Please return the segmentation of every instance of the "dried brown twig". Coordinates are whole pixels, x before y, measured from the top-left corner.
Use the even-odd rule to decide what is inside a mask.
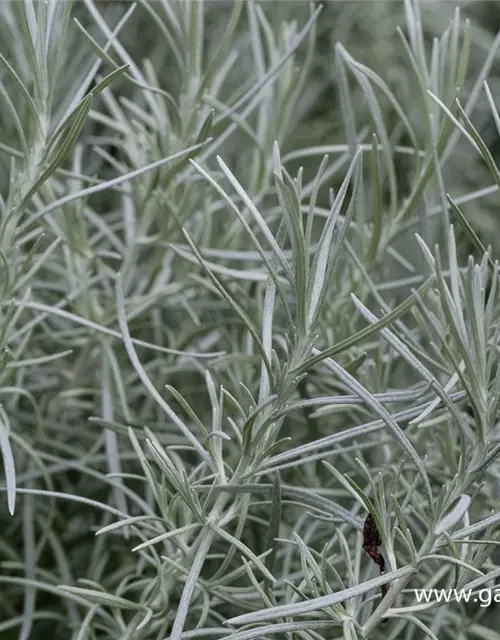
[[[382,541],[374,519],[372,515],[368,514],[363,527],[363,548],[365,551],[379,567],[381,575],[385,573],[385,560],[379,549],[382,543]],[[388,588],[388,584],[383,584],[381,586],[382,598],[386,595]]]

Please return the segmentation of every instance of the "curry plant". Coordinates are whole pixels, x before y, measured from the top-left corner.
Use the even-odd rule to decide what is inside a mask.
[[[0,274],[0,449],[2,461],[0,563],[0,635],[5,639],[137,640],[228,639],[498,638],[499,538],[500,281],[498,223],[493,215],[500,185],[496,139],[500,133],[495,62],[500,42],[474,6],[454,9],[450,3],[389,2],[335,3],[175,0],[124,2],[12,0],[1,4]],[[431,589],[465,590],[470,602],[439,599]]]

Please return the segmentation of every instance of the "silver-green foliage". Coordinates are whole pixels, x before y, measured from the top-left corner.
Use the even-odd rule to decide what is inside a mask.
[[[500,347],[499,265],[471,211],[500,188],[495,155],[474,125],[474,110],[482,98],[500,135],[500,119],[489,75],[497,55],[498,37],[480,66],[477,62],[478,31],[455,10],[443,32],[433,38],[428,9],[416,1],[363,3],[362,18],[346,3],[316,7],[303,3],[204,3],[198,0],[139,0],[136,4],[23,0],[1,3],[1,123],[0,242],[1,301],[0,446],[5,481],[0,543],[0,634],[6,638],[177,640],[184,638],[432,638],[499,637],[494,614],[460,604],[416,603],[415,588],[492,589],[498,576]],[[378,527],[386,569],[382,575],[363,550],[363,524],[368,512]],[[454,166],[482,164],[489,181],[473,191],[461,190]],[[381,53],[372,66],[357,43],[355,30],[369,34]],[[396,16],[405,24],[389,41],[386,27]],[[312,112],[318,100],[324,105],[318,128]]]

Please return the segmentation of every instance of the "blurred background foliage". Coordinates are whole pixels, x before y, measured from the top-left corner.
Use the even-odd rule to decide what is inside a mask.
[[[324,7],[316,27],[316,40],[313,57],[308,63],[307,81],[290,117],[292,121],[279,141],[283,154],[308,146],[342,143],[345,139],[334,60],[334,45],[341,42],[355,60],[368,66],[386,81],[397,98],[407,105],[411,104],[416,81],[411,71],[396,29],[404,29],[405,19],[403,2],[398,0],[325,0],[311,5]],[[500,5],[494,0],[426,0],[420,4],[426,43],[430,52],[433,39],[439,37],[453,18],[456,8],[460,7],[462,18],[470,20],[471,50],[467,80],[462,90],[462,96],[468,95],[500,28]],[[134,60],[150,59],[161,86],[175,95],[179,93],[181,79],[171,51],[144,8],[139,6],[132,19],[120,32],[120,39]],[[455,197],[491,185],[490,175],[480,155],[471,154],[469,142],[461,138],[444,171],[446,190]],[[221,100],[231,102],[232,92],[241,88],[241,79],[249,77],[253,70],[251,43],[248,38],[248,14],[243,10],[234,40],[234,49],[240,53],[224,86]],[[493,199],[486,197],[464,206],[465,214],[486,245],[492,244],[495,256],[500,250],[500,233]],[[259,3],[276,34],[285,22],[305,23],[310,13],[310,3],[300,0],[264,0]],[[220,41],[232,10],[232,3],[221,0],[206,0],[205,5],[205,35],[206,55],[208,60]],[[500,141],[484,95],[481,95],[474,109],[473,122],[496,159],[500,150]],[[248,155],[240,152],[246,136],[236,134],[224,148],[224,158],[234,158],[234,169],[238,176],[238,162],[244,167],[249,163]],[[108,24],[117,24],[130,2],[102,0],[98,5]],[[357,123],[361,127],[370,123],[369,107],[359,87],[352,83],[352,101],[355,106]],[[487,82],[495,96],[500,89],[500,53],[497,49]],[[304,175],[314,175],[317,169],[317,158],[302,157],[290,165],[292,174],[299,165],[304,167]],[[76,3],[73,13],[92,32],[98,31],[83,4]],[[383,115],[389,131],[397,124],[397,116],[389,104],[381,100],[380,105],[387,110]],[[82,68],[83,42],[81,47],[75,46],[76,56],[71,56],[68,61],[73,68]],[[414,114],[410,109],[408,117],[414,127],[420,122],[418,101],[413,101]],[[300,47],[294,64],[298,67],[304,64],[307,53],[306,47]],[[406,184],[404,158],[397,169],[402,185]],[[125,80],[114,85],[126,94],[132,89]],[[402,131],[396,127],[394,141],[407,142]],[[473,248],[466,243],[462,245],[463,256]],[[77,41],[80,34],[73,33]]]

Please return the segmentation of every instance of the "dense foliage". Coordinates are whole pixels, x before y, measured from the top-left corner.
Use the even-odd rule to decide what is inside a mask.
[[[496,3],[402,2],[287,2],[172,0],[122,2],[13,0],[0,3],[0,348],[0,483],[0,637],[38,640],[323,639],[500,638],[494,588],[500,574],[498,528],[500,521],[500,311],[498,194],[500,10]],[[414,589],[453,588],[492,593],[491,603],[417,603]]]

